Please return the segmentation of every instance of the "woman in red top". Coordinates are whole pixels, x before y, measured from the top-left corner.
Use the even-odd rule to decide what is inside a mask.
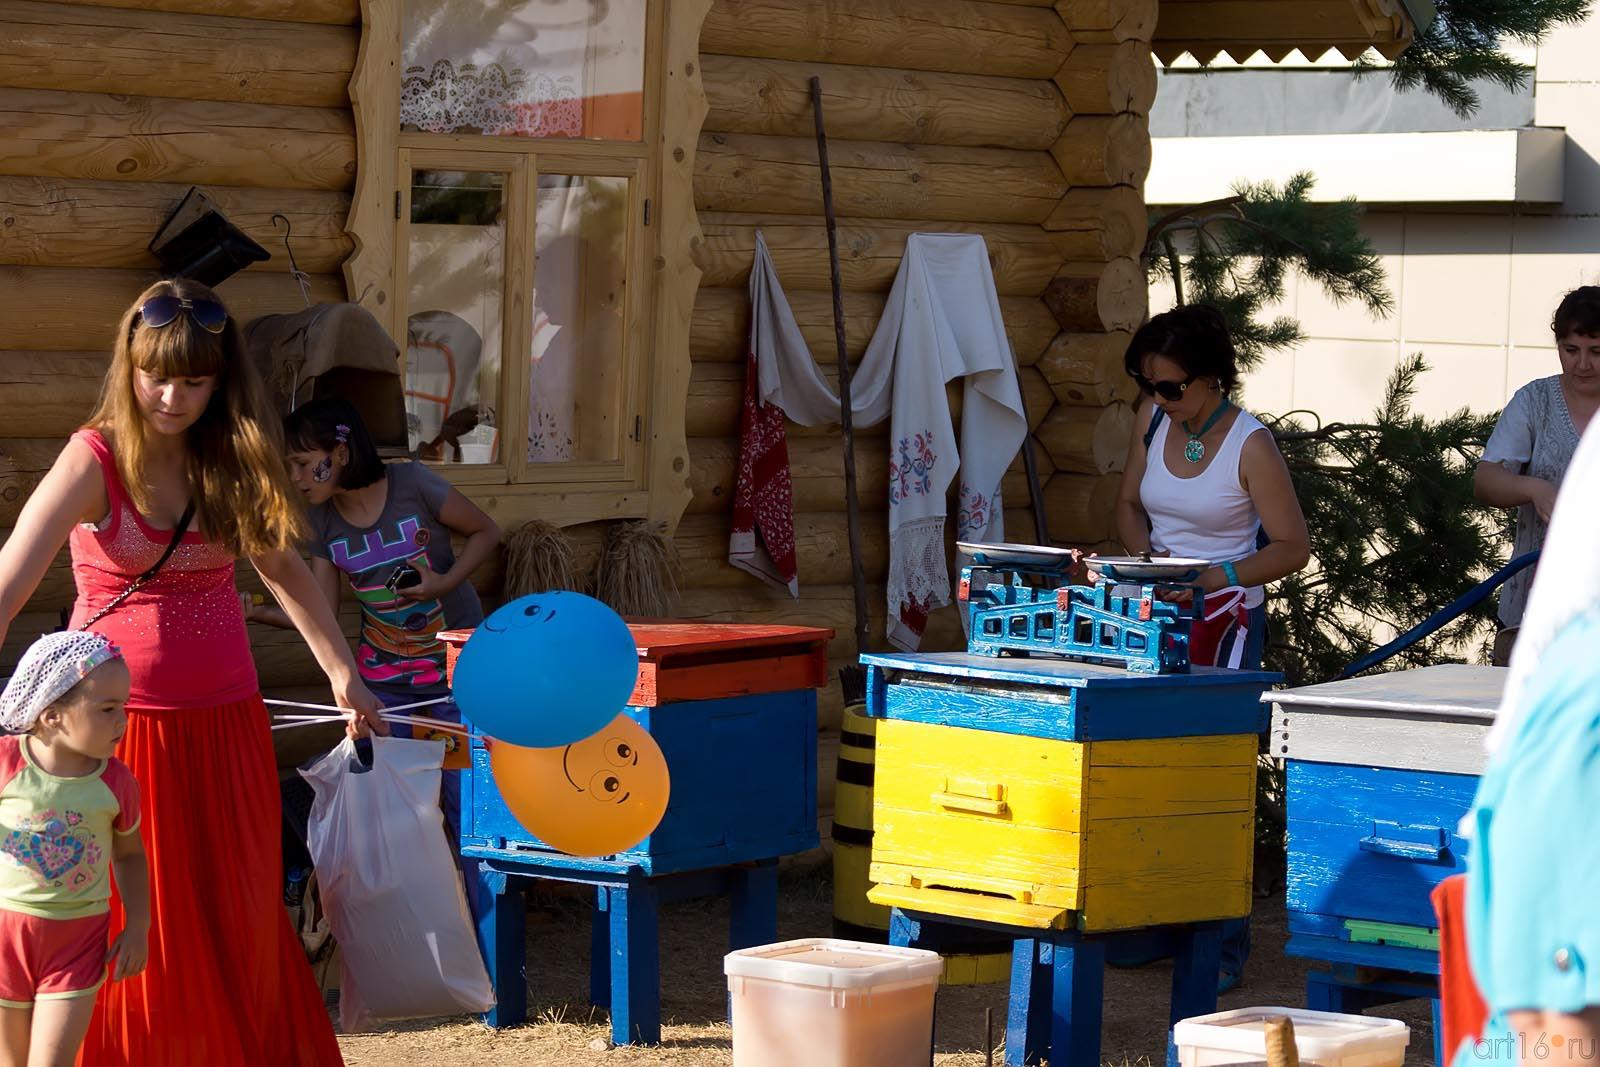
[[[72,625],[100,631],[120,647],[132,674],[128,729],[117,753],[140,780],[147,799],[141,831],[150,862],[153,926],[148,970],[139,978],[103,988],[81,1063],[140,1067],[239,1065],[322,1067],[342,1062],[327,1013],[281,902],[279,795],[274,756],[234,579],[235,558],[247,556],[305,637],[341,705],[355,710],[364,730],[380,705],[362,683],[333,614],[297,551],[304,524],[282,460],[279,421],[269,410],[237,325],[209,288],[177,279],[152,285],[123,316],[98,407],[30,497],[0,555],[0,640],[64,543],[69,544],[77,593]],[[167,561],[143,585],[134,581],[162,556],[190,508],[194,515]]]

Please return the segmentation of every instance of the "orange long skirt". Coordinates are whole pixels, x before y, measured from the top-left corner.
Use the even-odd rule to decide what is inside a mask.
[[[331,1022],[282,900],[281,801],[266,711],[259,697],[213,708],[129,713],[129,726],[117,753],[138,778],[142,791],[141,835],[148,856],[153,920],[148,969],[135,978],[101,987],[90,1032],[78,1062],[85,1067],[320,1067],[343,1064]],[[120,903],[113,899],[113,937],[122,925]]]

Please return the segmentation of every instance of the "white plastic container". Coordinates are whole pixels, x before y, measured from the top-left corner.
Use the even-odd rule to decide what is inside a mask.
[[[936,952],[815,937],[737,951],[724,957],[732,1005],[733,1067],[927,1067],[931,1055],[934,999],[943,963]]]
[[[1182,1067],[1215,1067],[1266,1063],[1265,1024],[1274,1017],[1287,1017],[1292,1021],[1300,1064],[1321,1067],[1402,1067],[1409,1038],[1409,1027],[1397,1020],[1278,1007],[1251,1007],[1183,1020],[1175,1024],[1173,1036]]]

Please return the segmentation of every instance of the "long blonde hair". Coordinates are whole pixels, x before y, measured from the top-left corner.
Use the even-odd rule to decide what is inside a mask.
[[[142,327],[138,309],[150,298],[167,294],[187,300],[220,300],[209,286],[183,278],[160,281],[144,291],[122,317],[109,370],[103,380],[99,402],[88,423],[109,438],[123,483],[138,510],[149,515],[152,501],[143,471],[150,429],[138,406],[133,382],[136,368],[157,377],[217,377],[217,385],[204,412],[186,432],[187,469],[199,527],[209,539],[242,556],[296,547],[307,533],[303,511],[284,464],[280,421],[271,410],[257,369],[248,356],[240,328],[231,313],[221,333],[213,334],[200,327],[186,310],[165,328]]]

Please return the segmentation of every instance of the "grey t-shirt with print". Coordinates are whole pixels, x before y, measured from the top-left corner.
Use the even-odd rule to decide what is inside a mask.
[[[1481,459],[1499,464],[1513,473],[1538,478],[1559,487],[1580,440],[1562,391],[1559,375],[1532,381],[1518,390],[1505,408],[1488,441]],[[1534,573],[1529,568],[1514,576],[1501,588],[1498,614],[1503,627],[1519,626]],[[1513,558],[1542,547],[1548,528],[1531,504],[1519,507],[1514,543]]]
[[[426,699],[446,694],[445,647],[437,635],[444,629],[475,627],[483,618],[482,606],[470,582],[464,582],[441,599],[414,602],[394,594],[386,584],[396,569],[406,564],[422,571],[447,572],[455,563],[449,530],[438,518],[451,487],[443,477],[419,463],[401,462],[386,466],[387,499],[377,522],[361,529],[344,520],[331,501],[314,507],[310,517],[314,533],[311,553],[332,562],[347,578],[363,611],[356,659],[362,678],[376,693]]]

